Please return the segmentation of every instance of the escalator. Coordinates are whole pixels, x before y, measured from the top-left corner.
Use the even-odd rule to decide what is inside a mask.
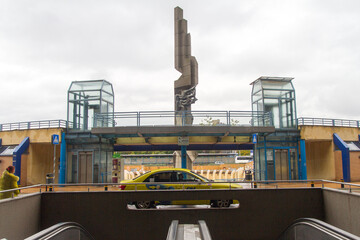
[[[26,240],[81,240],[95,240],[92,236],[84,227],[77,223],[73,222],[66,222],[62,223],[59,223],[50,227],[31,236],[25,239]]]
[[[319,220],[311,218],[302,218],[297,220],[284,231],[278,240],[317,240],[321,239],[332,240],[360,240],[360,237],[358,237],[334,226]]]
[[[360,240],[360,237],[354,235],[327,223],[313,218],[301,218],[292,223],[280,236],[278,240],[335,240]],[[57,224],[31,236],[25,239],[26,240],[72,240],[94,240],[91,234],[83,227],[79,224],[74,222],[66,222]],[[199,220],[197,224],[179,224],[179,220],[173,220],[168,230],[167,240],[199,240],[197,239],[206,240],[210,240],[212,239],[208,228],[204,220]]]
[[[204,220],[200,220],[199,219],[198,224],[179,224],[179,220],[173,220],[169,228],[168,233],[166,240],[210,240],[212,239],[209,231],[205,221]]]

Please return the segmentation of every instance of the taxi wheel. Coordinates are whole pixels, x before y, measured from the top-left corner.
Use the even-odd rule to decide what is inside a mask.
[[[211,204],[211,207],[226,208],[230,207],[230,206],[232,202],[231,200],[213,200]]]
[[[135,205],[137,209],[144,209],[153,208],[154,206],[154,202],[150,201],[138,201],[134,203],[136,204]]]

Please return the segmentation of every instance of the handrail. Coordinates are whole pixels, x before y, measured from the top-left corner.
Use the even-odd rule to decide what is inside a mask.
[[[216,181],[206,182],[203,183],[199,182],[196,184],[222,183],[230,183],[228,184],[244,183],[251,184],[253,187],[256,183],[257,186],[263,184],[269,187],[269,184],[275,184],[274,188],[279,187],[276,184],[287,183],[305,183],[313,185],[318,184],[322,184],[322,188],[324,188],[324,184],[329,183],[333,184],[337,184],[341,186],[341,189],[348,190],[345,186],[348,186],[351,193],[351,187],[360,188],[360,184],[351,183],[317,179],[303,180],[279,180],[257,181],[251,181],[247,180],[243,181],[233,181],[233,179],[227,179],[227,181],[221,181],[221,178]],[[155,183],[75,183],[57,184],[40,184],[6,190],[1,190],[0,193],[14,191],[14,190],[35,189],[40,188],[40,192],[47,187],[51,186],[54,187],[61,187],[60,190],[65,190],[66,187],[105,187],[117,187],[120,185],[134,185],[151,184]],[[193,182],[172,182],[172,184],[182,184],[186,185],[189,184],[193,184]],[[167,182],[167,184],[171,184],[171,182]],[[234,189],[235,188],[230,188],[230,190]],[[185,190],[187,189],[182,189]]]
[[[301,117],[302,118],[298,118],[297,121],[298,126],[302,126],[300,125],[307,126],[305,125],[312,126],[330,126],[335,127],[333,126],[344,127],[355,127],[359,128],[360,126],[360,121],[356,120],[338,119],[321,118],[317,118]]]
[[[201,236],[202,238],[200,239],[205,240],[210,240],[212,239],[210,233],[210,232],[205,221],[203,220],[199,220],[198,222]]]
[[[94,127],[103,127],[126,126],[168,126],[175,125],[175,120],[185,126],[189,125],[208,126],[273,126],[272,116],[270,112],[258,111],[142,111],[138,112],[125,112],[103,113],[94,114]]]
[[[43,240],[47,239],[50,240],[62,233],[69,230],[70,229],[76,229],[81,233],[85,234],[85,236],[89,239],[94,240],[94,239],[90,233],[81,225],[75,222],[62,222],[64,223],[59,223],[54,225],[35,234],[25,239],[26,240]],[[79,237],[78,239],[84,239]]]
[[[172,220],[171,224],[169,228],[166,240],[171,240],[184,239],[184,236],[178,236],[179,222],[179,220]],[[200,232],[201,240],[210,240],[212,239],[208,228],[205,221],[203,220],[198,220],[198,224]]]
[[[326,238],[329,239],[339,239],[356,240],[360,240],[360,237],[359,237],[341,229],[320,220],[312,218],[302,218],[295,220],[292,224],[285,229],[281,235],[280,234],[279,240],[286,239],[286,240],[291,239],[287,234],[289,234],[291,230],[300,225],[306,225],[317,231],[324,233],[327,236],[332,237],[334,238]],[[298,234],[300,230],[296,230],[295,233]],[[314,236],[313,235],[313,239],[319,239]],[[296,236],[292,239],[297,239]]]
[[[171,224],[169,228],[166,240],[176,240],[177,238],[177,232],[179,221],[177,220],[173,220],[171,223]]]
[[[68,121],[59,119],[57,120],[44,120],[36,121],[20,122],[8,123],[0,124],[0,132],[2,131],[21,130],[35,129],[50,128],[66,128],[67,126],[67,122]]]

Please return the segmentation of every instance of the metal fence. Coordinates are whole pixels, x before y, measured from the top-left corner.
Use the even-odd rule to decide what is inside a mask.
[[[232,126],[273,126],[273,124],[271,112],[237,111],[197,111],[187,112],[165,111],[145,111],[141,112],[119,112],[104,114],[96,114],[94,118],[94,127],[136,126],[171,126],[175,125],[175,118],[180,117],[184,126],[186,125],[186,118],[191,117],[194,122],[190,125],[207,126],[219,126],[223,125]],[[54,128],[73,128],[72,123],[65,120],[42,120],[40,121],[35,121],[8,123],[0,124],[0,131],[23,130],[31,129]],[[310,126],[355,127],[360,128],[360,121],[356,120],[317,118],[309,118],[303,117],[297,119],[298,126]]]
[[[355,127],[359,128],[360,126],[360,121],[355,120],[337,119],[317,118],[299,118],[297,119],[298,125],[321,126],[329,126],[348,127]]]
[[[32,129],[52,128],[66,128],[67,126],[67,121],[65,120],[42,120],[40,121],[34,121],[24,122],[10,123],[0,124],[0,131],[23,130]]]
[[[223,125],[228,126],[273,126],[272,116],[270,112],[254,111],[143,111],[141,112],[122,112],[95,114],[94,121],[94,127],[104,127],[127,126],[171,126],[175,125],[175,118],[180,122],[182,126],[190,125],[207,126],[219,126]],[[191,118],[191,123],[189,123],[189,118]]]

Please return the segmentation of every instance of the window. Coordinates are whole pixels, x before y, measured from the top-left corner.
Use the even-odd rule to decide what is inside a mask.
[[[172,176],[171,172],[159,172],[161,173],[157,173],[153,174],[147,178],[144,182],[171,182],[171,174]]]
[[[201,182],[201,180],[195,176],[191,174],[184,172],[176,172],[176,178],[178,182]]]

